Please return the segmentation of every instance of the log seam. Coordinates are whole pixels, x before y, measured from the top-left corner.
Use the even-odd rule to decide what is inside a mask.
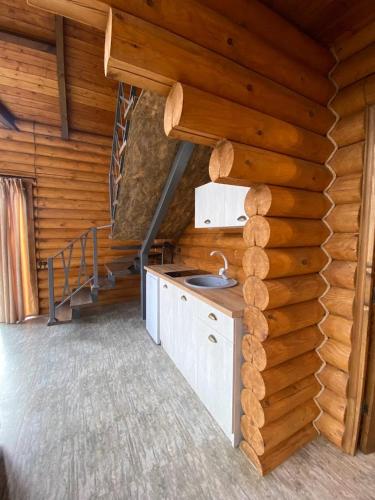
[[[334,148],[325,163],[325,165],[330,171],[332,175],[332,179],[328,186],[325,189],[323,193],[328,198],[331,203],[331,206],[328,211],[322,219],[330,232],[326,240],[322,243],[321,247],[329,259],[326,264],[319,273],[322,278],[325,282],[327,286],[326,290],[318,299],[320,303],[325,311],[325,315],[318,324],[318,326],[323,336],[322,342],[315,350],[317,354],[322,361],[322,367],[314,374],[322,388],[315,397],[314,400],[320,411],[318,415],[313,421],[313,425],[320,436],[321,433],[317,424],[318,421],[324,412],[319,403],[318,400],[320,396],[324,391],[325,387],[319,378],[319,374],[325,367],[327,363],[318,350],[324,346],[328,339],[321,326],[330,313],[322,300],[322,299],[328,292],[330,288],[330,284],[324,273],[333,260],[329,253],[325,248],[324,245],[330,240],[334,233],[326,219],[335,208],[335,204],[328,191],[335,181],[337,176],[334,170],[330,165],[330,162],[338,150],[338,146],[331,134],[335,128],[340,118],[337,112],[333,109],[332,104],[339,91],[339,87],[333,77],[333,73],[339,64],[339,60],[333,47],[331,51],[336,61],[328,75],[328,79],[333,83],[335,90],[326,107],[332,112],[335,117],[335,121],[327,132],[327,137],[332,143]]]

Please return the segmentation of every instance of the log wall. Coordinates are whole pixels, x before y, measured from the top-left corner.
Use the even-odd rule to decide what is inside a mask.
[[[27,176],[35,179],[34,194],[34,211],[39,302],[40,313],[46,313],[48,309],[48,286],[46,265],[47,257],[55,254],[72,240],[90,227],[109,224],[108,185],[108,171],[112,140],[108,137],[79,132],[71,132],[71,141],[61,141],[59,128],[25,122],[17,122],[20,132],[0,128],[0,174],[6,175]],[[111,303],[137,297],[139,293],[139,277],[131,277],[117,282],[115,289],[99,292],[99,303]],[[109,229],[98,231],[100,272],[104,273],[104,264],[125,253],[110,249],[112,245],[122,243],[108,239]],[[62,292],[62,262],[56,261],[56,300]],[[72,262],[72,275],[77,276],[79,261],[79,249],[73,251]],[[89,242],[87,255],[92,255],[92,248]]]
[[[333,234],[324,246],[332,261],[323,273],[330,286],[329,292],[321,299],[329,313],[320,327],[327,338],[319,351],[326,364],[318,376],[325,388],[317,399],[323,411],[317,422],[317,428],[334,444],[350,453],[354,453],[359,422],[358,405],[363,387],[363,380],[355,381],[359,359],[354,353],[361,342],[358,330],[359,320],[359,312],[356,308],[359,293],[358,286],[361,222],[361,212],[363,200],[363,186],[365,139],[365,106],[375,103],[375,41],[374,30],[366,28],[348,38],[337,42],[334,48],[340,61],[331,76],[338,86],[338,92],[331,106],[340,118],[331,135],[338,148],[329,164],[337,177],[327,191],[335,205],[326,220]]]

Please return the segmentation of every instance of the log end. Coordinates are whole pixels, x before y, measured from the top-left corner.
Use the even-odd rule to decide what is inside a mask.
[[[255,246],[266,247],[270,239],[271,233],[270,227],[269,223],[267,219],[259,215],[255,215],[248,220],[244,228],[243,234],[246,245],[250,247]]]
[[[247,305],[254,306],[258,308],[263,311],[267,308],[270,299],[268,289],[265,283],[260,279],[254,276],[249,276],[246,280],[244,284],[243,291],[244,298]]]
[[[270,187],[264,184],[259,184],[253,186],[251,190],[249,190],[245,199],[245,210],[248,216],[251,217],[255,215],[266,215],[270,210],[272,202],[272,193]]]
[[[261,279],[265,279],[268,275],[270,270],[270,264],[269,259],[264,249],[257,247],[251,247],[245,251],[242,262],[243,268],[246,276],[255,276]]]
[[[260,341],[264,341],[268,337],[269,329],[268,323],[266,318],[264,314],[257,308],[252,306],[248,306],[244,311],[244,322],[248,329],[249,333],[255,335]]]
[[[167,136],[171,135],[172,130],[179,124],[181,118],[183,107],[183,86],[177,81],[172,87],[167,98],[164,115],[164,131]]]

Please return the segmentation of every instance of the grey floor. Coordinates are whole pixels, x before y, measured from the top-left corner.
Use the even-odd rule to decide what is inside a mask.
[[[375,499],[375,455],[352,458],[341,454],[324,440],[316,440],[263,480],[259,477],[239,450],[233,448],[161,348],[154,345],[146,333],[135,304],[106,309],[99,315],[83,318],[72,324],[48,328],[41,319],[26,324],[0,327],[0,443],[2,454],[0,462],[0,498],[13,500],[164,499],[289,499]]]

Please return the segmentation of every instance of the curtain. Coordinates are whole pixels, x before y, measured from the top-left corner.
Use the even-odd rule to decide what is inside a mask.
[[[37,314],[37,301],[31,282],[28,229],[27,205],[24,187],[21,179],[0,177],[0,323],[15,323],[21,321],[26,317]]]

